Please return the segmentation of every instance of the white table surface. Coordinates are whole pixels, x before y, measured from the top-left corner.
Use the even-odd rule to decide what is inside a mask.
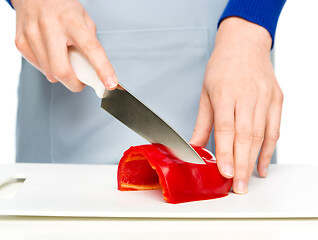
[[[193,240],[218,239],[229,240],[227,239],[244,240],[251,239],[255,240],[290,239],[304,240],[305,239],[317,239],[318,233],[318,219],[193,219],[189,220],[181,219],[137,219],[131,218],[127,219],[123,218],[71,218],[49,217],[0,217],[0,239],[7,240],[18,240],[22,239],[43,240],[49,240],[53,239],[66,240],[74,239],[78,240],[87,239],[93,240],[106,239],[126,239],[137,240],[148,239],[146,240],[158,239],[162,240],[171,239]]]
[[[318,217],[307,218],[200,218],[191,218],[187,219],[181,218],[116,218],[112,217],[108,218],[104,217],[98,218],[76,217],[49,217],[15,216],[0,216],[0,239],[10,240],[13,239],[44,239],[48,240],[53,239],[98,239],[193,239],[263,239],[318,239]],[[311,184],[317,185],[317,180]]]

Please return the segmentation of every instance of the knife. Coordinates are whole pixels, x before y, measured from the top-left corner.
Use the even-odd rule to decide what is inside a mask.
[[[188,142],[161,118],[135,97],[126,89],[120,84],[113,90],[107,90],[97,75],[94,69],[85,57],[77,50],[73,47],[69,47],[69,55],[71,64],[74,71],[80,81],[94,89],[98,97],[102,98],[101,103],[101,107],[125,125],[152,144],[159,145],[163,145],[169,149],[171,153],[185,162],[199,164],[205,164],[205,163],[195,150],[190,146]]]

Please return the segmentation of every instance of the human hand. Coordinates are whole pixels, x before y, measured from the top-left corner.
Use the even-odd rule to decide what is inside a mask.
[[[16,22],[16,45],[18,49],[27,60],[45,75],[49,81],[54,83],[59,81],[72,91],[77,92],[82,90],[85,85],[78,80],[71,66],[68,54],[68,46],[75,46],[78,50],[82,52],[95,69],[98,76],[108,90],[115,89],[118,83],[114,70],[109,61],[104,50],[96,36],[96,26],[78,0],[48,0],[44,1],[40,0],[12,0],[12,4],[16,10],[17,21]]]
[[[216,156],[218,167],[222,175],[227,178],[233,177],[233,189],[235,193],[246,193],[249,179],[253,171],[258,154],[260,152],[257,168],[260,176],[265,177],[279,136],[280,123],[283,99],[283,94],[275,77],[270,58],[272,40],[267,30],[260,26],[239,18],[231,17],[223,21],[220,26],[216,38],[215,47],[207,66],[201,96],[197,120],[191,140],[192,144],[204,147],[208,142],[213,126],[215,132]]]

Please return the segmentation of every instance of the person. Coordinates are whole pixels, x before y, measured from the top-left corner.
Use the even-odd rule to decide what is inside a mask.
[[[218,167],[222,175],[233,180],[233,192],[241,194],[247,193],[249,179],[258,158],[257,168],[260,176],[265,177],[278,139],[283,99],[283,94],[275,77],[270,58],[277,22],[285,0],[199,0],[193,1],[173,0],[124,0],[120,1],[104,0],[67,0],[12,0],[11,4],[16,11],[16,45],[23,56],[18,95],[17,132],[17,162],[76,163],[109,164],[118,162],[123,152],[132,145],[144,144],[144,140],[99,108],[100,100],[93,91],[78,80],[70,64],[67,47],[74,46],[90,61],[106,88],[115,89],[119,81],[165,120],[191,143],[215,151]]]

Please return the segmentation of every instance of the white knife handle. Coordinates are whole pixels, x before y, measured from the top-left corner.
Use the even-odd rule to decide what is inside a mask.
[[[85,84],[91,87],[95,90],[97,96],[101,98],[103,98],[105,87],[97,75],[95,70],[83,54],[81,53],[73,47],[69,47],[69,55],[71,64],[74,71],[78,79]]]

